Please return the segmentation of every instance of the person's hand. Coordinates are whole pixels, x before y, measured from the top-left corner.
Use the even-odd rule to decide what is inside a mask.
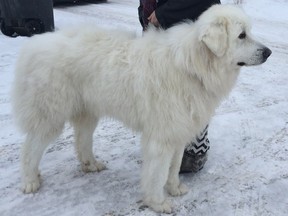
[[[155,27],[159,27],[160,25],[160,24],[156,16],[155,11],[151,12],[153,13],[148,17],[149,22],[153,24]]]

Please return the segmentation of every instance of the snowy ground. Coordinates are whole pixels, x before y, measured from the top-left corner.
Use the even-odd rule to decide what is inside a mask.
[[[243,69],[236,86],[230,96],[219,108],[210,125],[210,134],[211,148],[208,162],[200,173],[183,175],[181,179],[190,187],[190,192],[185,196],[173,199],[174,205],[174,215],[234,216],[281,216],[288,215],[288,69],[288,0],[245,0],[243,7],[252,18],[253,24],[253,31],[260,40],[271,48],[273,53],[267,62],[261,66]],[[140,180],[141,158],[139,140],[139,134],[134,134],[120,123],[110,120],[102,121],[94,135],[94,149],[96,156],[106,163],[108,169],[100,173],[83,174],[74,153],[72,129],[67,125],[64,132],[55,144],[51,145],[44,156],[40,167],[43,179],[42,186],[38,193],[31,195],[23,195],[19,189],[20,180],[19,169],[19,149],[24,137],[15,128],[11,114],[10,88],[13,78],[13,70],[18,50],[27,37],[9,38],[0,33],[0,216],[73,216],[132,215],[149,216],[158,215],[141,205]],[[138,0],[108,0],[108,3],[79,5],[71,7],[63,6],[54,9],[55,23],[57,29],[81,22],[90,22],[133,30],[140,34],[141,30],[137,16]]]

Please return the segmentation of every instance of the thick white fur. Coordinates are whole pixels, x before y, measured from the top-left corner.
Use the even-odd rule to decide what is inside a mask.
[[[184,23],[165,31],[152,29],[137,39],[133,34],[114,30],[106,30],[91,26],[64,30],[33,37],[24,47],[17,62],[13,99],[14,113],[19,126],[27,135],[22,151],[22,173],[23,191],[27,193],[34,192],[40,187],[38,166],[43,153],[49,143],[53,142],[61,132],[65,122],[71,121],[75,129],[76,145],[78,156],[84,171],[100,171],[106,167],[95,159],[92,150],[92,135],[100,117],[109,116],[121,121],[134,130],[142,132],[142,142],[144,162],[143,166],[142,183],[145,203],[155,211],[171,213],[171,205],[164,197],[164,186],[171,195],[176,196],[187,192],[186,186],[180,183],[178,174],[185,145],[207,124],[222,99],[229,93],[235,82],[240,68],[237,64],[238,61],[245,61],[251,65],[262,63],[261,57],[255,54],[262,45],[248,38],[245,43],[239,42],[238,35],[244,30],[249,34],[249,22],[241,10],[233,6],[214,6],[203,14],[196,23]]]

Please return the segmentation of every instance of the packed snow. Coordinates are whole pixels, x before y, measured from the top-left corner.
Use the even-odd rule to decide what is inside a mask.
[[[243,68],[236,85],[229,97],[221,104],[210,124],[209,135],[211,145],[208,161],[203,169],[199,173],[181,175],[181,180],[189,186],[190,190],[187,195],[171,199],[174,205],[173,215],[185,216],[191,215],[220,216],[283,216],[288,215],[288,44],[288,0],[244,0],[241,6],[250,15],[253,25],[253,32],[259,40],[268,46],[273,52],[267,62],[257,67]],[[160,215],[145,207],[141,201],[140,180],[141,163],[140,134],[134,133],[115,120],[108,119],[101,122],[94,134],[94,148],[95,156],[106,164],[108,169],[99,173],[83,173],[74,151],[73,129],[67,124],[63,133],[47,150],[41,162],[42,186],[36,194],[23,194],[20,189],[20,169],[19,154],[24,135],[19,132],[14,124],[11,112],[11,102],[10,91],[14,75],[14,67],[19,49],[28,38],[24,37],[10,38],[0,34],[0,216],[7,216],[113,216],[124,215],[149,216]],[[54,7],[54,15],[56,30],[73,25],[94,23],[110,27],[131,30],[142,36],[137,14],[138,0],[109,0],[93,4],[61,5]],[[221,3],[233,3],[232,0],[223,1]]]

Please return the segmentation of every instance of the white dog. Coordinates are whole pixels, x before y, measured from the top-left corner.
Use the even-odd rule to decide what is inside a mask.
[[[138,38],[130,33],[100,29],[93,27],[60,31],[33,37],[23,49],[17,64],[13,100],[15,118],[27,136],[22,151],[22,170],[23,192],[28,193],[37,191],[40,186],[38,166],[43,153],[47,146],[59,136],[66,121],[71,121],[75,129],[76,149],[84,172],[100,171],[106,167],[95,159],[92,150],[92,135],[99,119],[105,116],[110,116],[123,122],[129,127],[142,133],[143,157],[144,157],[142,183],[144,195],[144,203],[156,211],[170,213],[171,205],[164,197],[164,187],[173,197],[187,193],[187,187],[180,183],[178,174],[185,145],[207,124],[222,99],[230,92],[243,65],[257,65],[265,62],[271,53],[269,49],[251,38],[249,22],[242,10],[232,6],[216,5],[204,12],[196,23],[188,22],[173,27],[166,31],[158,30],[151,30]]]

